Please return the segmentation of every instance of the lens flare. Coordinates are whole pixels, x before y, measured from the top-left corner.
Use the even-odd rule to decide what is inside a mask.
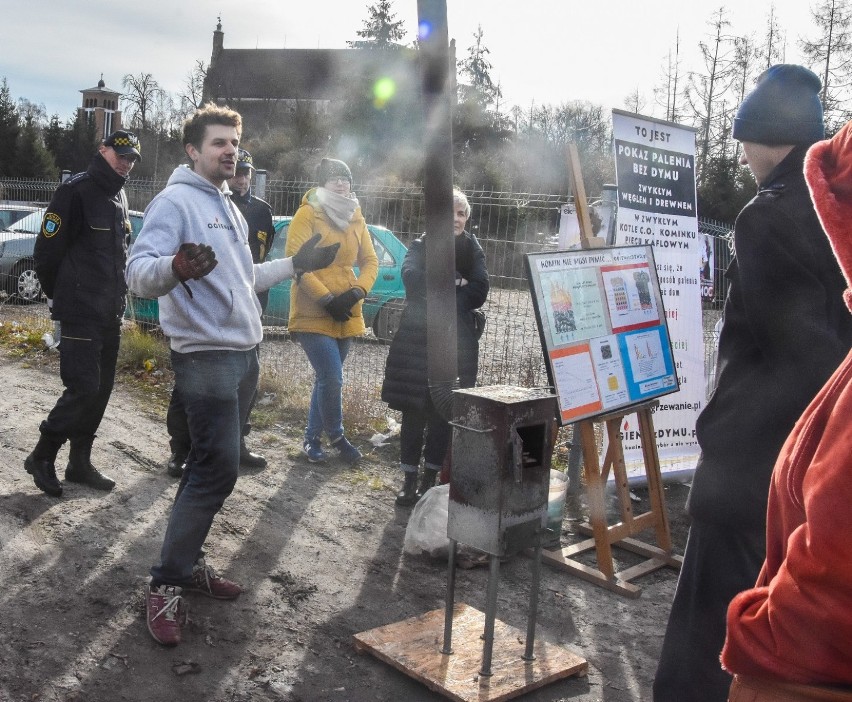
[[[421,41],[428,39],[432,31],[432,26],[428,21],[424,20],[419,23],[418,30],[418,36]]]
[[[385,106],[393,97],[396,91],[396,84],[393,79],[385,77],[376,81],[373,87],[374,101],[374,106],[379,109]]]

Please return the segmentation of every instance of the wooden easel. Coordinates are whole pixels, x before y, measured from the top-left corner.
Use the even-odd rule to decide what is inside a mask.
[[[630,581],[666,566],[679,569],[683,558],[673,554],[651,409],[657,405],[657,400],[625,410],[579,422],[584,458],[584,470],[589,510],[589,522],[580,525],[580,530],[593,537],[557,551],[542,551],[543,561],[569,571],[583,579],[633,599],[641,594],[641,588]],[[638,515],[633,513],[619,428],[624,417],[635,412],[638,416],[641,442],[650,501],[650,510]],[[608,524],[604,491],[611,469],[614,477],[620,521],[612,525]],[[613,545],[643,556],[647,559],[620,572],[615,572],[612,549]],[[594,427],[595,421],[604,423],[608,439],[607,449],[602,465],[599,461]],[[571,557],[595,548],[597,569],[584,564]],[[655,531],[657,547],[632,538],[636,534],[651,528]]]
[[[584,458],[584,471],[589,507],[589,522],[580,525],[580,531],[593,537],[558,551],[542,551],[543,560],[573,573],[581,578],[623,595],[635,598],[641,594],[641,588],[630,581],[666,566],[680,569],[683,558],[673,554],[651,409],[659,403],[652,401],[628,409],[579,422]],[[650,510],[640,515],[633,515],[619,426],[624,417],[635,412],[639,418],[640,436],[650,500]],[[603,247],[605,240],[593,236],[576,144],[570,143],[567,154],[571,185],[579,222],[582,249]],[[620,521],[612,526],[607,523],[605,489],[610,470],[614,474],[616,496],[618,500]],[[612,553],[613,545],[643,556],[645,560],[623,571],[615,572]],[[608,440],[607,450],[602,466],[599,462],[594,425],[596,421],[605,424]],[[597,568],[590,567],[571,557],[592,549],[596,550]],[[633,539],[635,535],[649,528],[655,529],[657,547]]]

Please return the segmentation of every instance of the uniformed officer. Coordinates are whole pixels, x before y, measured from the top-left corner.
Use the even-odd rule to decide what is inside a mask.
[[[265,261],[272,246],[275,233],[271,206],[263,200],[253,195],[251,185],[254,168],[252,155],[245,149],[239,147],[235,175],[227,181],[232,193],[231,198],[248,223],[248,241],[254,263],[261,263]],[[167,465],[167,473],[175,478],[181,476],[184,464],[190,448],[189,432],[184,411],[178,396],[173,392],[167,414],[167,427],[171,452]],[[240,451],[240,466],[257,469],[266,467],[267,461],[263,456],[249,450],[245,443],[245,436],[250,432],[251,426],[248,422],[243,430],[243,438]],[[268,301],[268,290],[256,294],[264,311]],[[255,405],[252,399],[251,406]]]
[[[126,198],[123,188],[132,169],[141,156],[139,139],[132,132],[117,130],[104,140],[86,172],[74,175],[57,189],[46,211],[34,250],[35,268],[54,320],[61,322],[60,373],[65,390],[46,419],[40,424],[40,440],[25,461],[25,469],[32,475],[37,487],[51,496],[61,496],[63,489],[56,476],[55,461],[59,450],[67,439],[70,444],[69,459],[65,472],[66,481],[82,483],[99,490],[111,490],[116,483],[91,465],[92,445],[112,391],[127,289],[124,276],[128,242],[131,229]]]

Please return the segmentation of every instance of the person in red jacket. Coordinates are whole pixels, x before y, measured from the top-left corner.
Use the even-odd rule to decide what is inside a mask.
[[[738,594],[728,607],[726,643],[721,658],[724,668],[736,675],[729,700],[810,699],[852,700],[852,520],[848,517],[852,496],[852,357],[850,353],[801,416],[783,447],[773,471],[767,513],[766,558],[755,587]],[[852,124],[848,122],[833,139],[816,143],[806,154],[805,177],[818,215],[843,272],[847,287],[842,297],[852,310]],[[842,686],[818,692],[804,686]]]

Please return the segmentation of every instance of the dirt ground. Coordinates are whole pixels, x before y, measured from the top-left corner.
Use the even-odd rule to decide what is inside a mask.
[[[368,455],[355,470],[336,465],[312,466],[299,457],[298,427],[252,434],[250,443],[264,452],[270,464],[265,471],[243,474],[213,526],[208,543],[208,562],[247,588],[235,603],[192,596],[184,643],[173,649],[158,646],[146,631],[142,595],[149,568],[156,559],[177,482],[165,474],[167,447],[163,416],[133,385],[119,381],[95,444],[93,462],[117,480],[118,486],[108,495],[68,483],[60,500],[41,494],[22,466],[37,437],[38,426],[61,392],[57,363],[25,361],[2,349],[0,356],[3,382],[0,421],[0,702],[94,702],[170,700],[212,702],[428,701],[444,697],[370,655],[355,652],[352,635],[443,607],[447,578],[446,562],[402,553],[409,510],[395,507],[397,443],[372,450],[366,436],[355,439]],[[589,661],[588,675],[555,682],[522,697],[533,702],[647,701],[677,574],[667,568],[641,578],[642,596],[630,600],[543,564],[536,639],[566,647]],[[501,565],[497,618],[521,630],[526,629],[532,559],[520,554]],[[484,611],[488,568],[458,569],[455,600]],[[665,488],[676,549],[681,554],[687,530],[682,508],[687,487],[675,484]],[[569,497],[561,541],[568,544],[585,507],[582,499]],[[635,489],[638,512],[649,508],[645,491]],[[56,464],[64,467],[66,447]]]

